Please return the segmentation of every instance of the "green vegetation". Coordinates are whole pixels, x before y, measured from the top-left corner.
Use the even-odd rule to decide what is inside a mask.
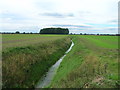
[[[40,30],[40,34],[69,34],[69,30],[66,28],[45,28]]]
[[[89,36],[85,35],[82,36],[78,35],[74,35],[73,37],[72,35],[73,41],[75,44],[73,48],[67,55],[63,60],[59,68],[58,69],[56,74],[52,82],[48,87],[53,88],[114,88],[118,87],[119,83],[118,76],[118,40],[118,36]]]
[[[2,74],[3,84],[3,88],[31,88],[35,86],[40,79],[48,70],[63,54],[64,56],[65,51],[69,48],[71,42],[69,37],[64,36],[48,35],[44,36],[46,35],[3,35],[3,45],[4,49],[2,53],[2,68],[3,76]],[[15,44],[17,43],[23,43],[21,44]],[[4,46],[5,45],[7,46]],[[9,46],[10,45],[12,46]]]
[[[118,87],[119,83],[118,76],[118,50],[119,52],[118,43],[118,36],[111,36],[79,35],[49,35],[29,34],[4,34],[3,37],[3,53],[2,51],[3,57],[3,87],[10,87],[19,88],[23,87],[26,88],[30,87],[34,87],[36,84],[40,79],[48,70],[65,52],[69,47],[71,42],[70,43],[70,39],[71,37],[73,41],[75,45],[74,45],[72,49],[66,56],[61,63],[53,80],[49,86],[47,87],[54,88],[113,88]]]
[[[17,47],[26,46],[37,44],[40,43],[43,44],[41,43],[46,43],[50,41],[52,42],[53,41],[66,37],[66,35],[47,35],[33,34],[3,34],[2,37],[2,42],[3,48],[2,46],[3,50],[5,50],[13,47]]]

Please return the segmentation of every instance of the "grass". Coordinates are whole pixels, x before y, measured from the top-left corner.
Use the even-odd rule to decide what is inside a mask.
[[[118,36],[85,36],[75,35],[71,37],[73,37],[73,41],[75,44],[73,48],[67,55],[63,60],[59,68],[58,69],[56,74],[53,80],[49,86],[47,87],[52,88],[117,88],[119,84],[118,73]]]
[[[34,88],[34,87],[40,79],[57,60],[62,56],[69,47],[71,42],[69,37],[68,37],[61,35],[60,36],[54,35],[35,35],[14,35],[3,35],[3,45],[4,49],[2,53],[2,66],[3,84],[3,88]],[[20,41],[23,43],[21,44],[15,44],[19,41]],[[10,44],[4,43],[6,42],[10,43],[11,46],[8,45]],[[13,41],[13,38],[15,41],[15,43],[10,41]],[[28,41],[24,41],[25,38]],[[38,39],[34,41],[37,37]],[[16,39],[14,39],[15,37]],[[23,39],[23,42],[22,41]],[[28,43],[29,42],[31,43]],[[5,45],[7,46],[4,46]]]
[[[118,57],[120,56],[118,52],[119,51],[118,44],[118,36],[107,36],[77,35],[73,35],[69,36],[65,35],[39,35],[30,34],[26,35],[22,34],[22,35],[17,34],[13,35],[7,34],[9,35],[3,35],[3,53],[2,51],[3,57],[3,87],[18,88],[33,88],[40,79],[48,70],[65,52],[69,47],[70,45],[70,39],[71,37],[73,41],[75,45],[74,45],[72,49],[66,56],[61,63],[53,80],[49,86],[47,87],[52,88],[116,88],[120,85],[118,75]]]
[[[35,44],[49,42],[49,41],[53,41],[66,37],[66,35],[47,35],[33,34],[3,34],[2,37],[2,42],[3,48],[2,46],[3,50],[9,49],[7,48],[17,47],[26,46]]]

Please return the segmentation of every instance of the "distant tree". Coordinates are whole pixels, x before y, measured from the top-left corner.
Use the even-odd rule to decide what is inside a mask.
[[[79,34],[82,35],[82,33]]]
[[[17,31],[14,33],[18,34],[21,32]]]
[[[40,30],[40,34],[69,34],[69,30],[66,28],[44,28]]]
[[[22,33],[25,34],[25,32]]]
[[[99,34],[100,33],[96,34],[99,35]]]
[[[85,32],[84,35],[87,35]]]
[[[115,36],[119,36],[120,34],[116,34]]]

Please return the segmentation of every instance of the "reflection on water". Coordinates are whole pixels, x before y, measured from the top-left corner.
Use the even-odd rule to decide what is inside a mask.
[[[65,55],[60,58],[49,70],[46,74],[44,77],[43,75],[43,77],[38,83],[36,87],[37,88],[44,88],[44,87],[49,85],[53,78],[59,66],[63,59],[66,55],[69,51],[70,53],[70,51],[74,45],[73,41],[71,40],[72,43],[70,47],[65,53]]]

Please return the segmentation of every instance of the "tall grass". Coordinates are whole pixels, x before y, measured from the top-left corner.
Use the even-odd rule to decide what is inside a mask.
[[[67,38],[58,39],[53,41],[51,41],[44,43],[40,43],[27,46],[21,47],[12,48],[7,50],[3,51],[3,62],[2,60],[3,66],[3,72],[2,70],[3,76],[3,88],[33,88],[40,79],[48,70],[51,66],[52,65],[63,55],[64,55],[65,51],[69,48],[71,42],[69,37],[65,37]]]
[[[12,47],[22,47],[36,44],[41,43],[45,43],[50,41],[54,41],[60,39],[61,39],[67,36],[68,35],[47,35],[33,34],[3,34],[2,37],[2,42],[3,48],[2,46],[3,50],[4,50],[8,49]]]

